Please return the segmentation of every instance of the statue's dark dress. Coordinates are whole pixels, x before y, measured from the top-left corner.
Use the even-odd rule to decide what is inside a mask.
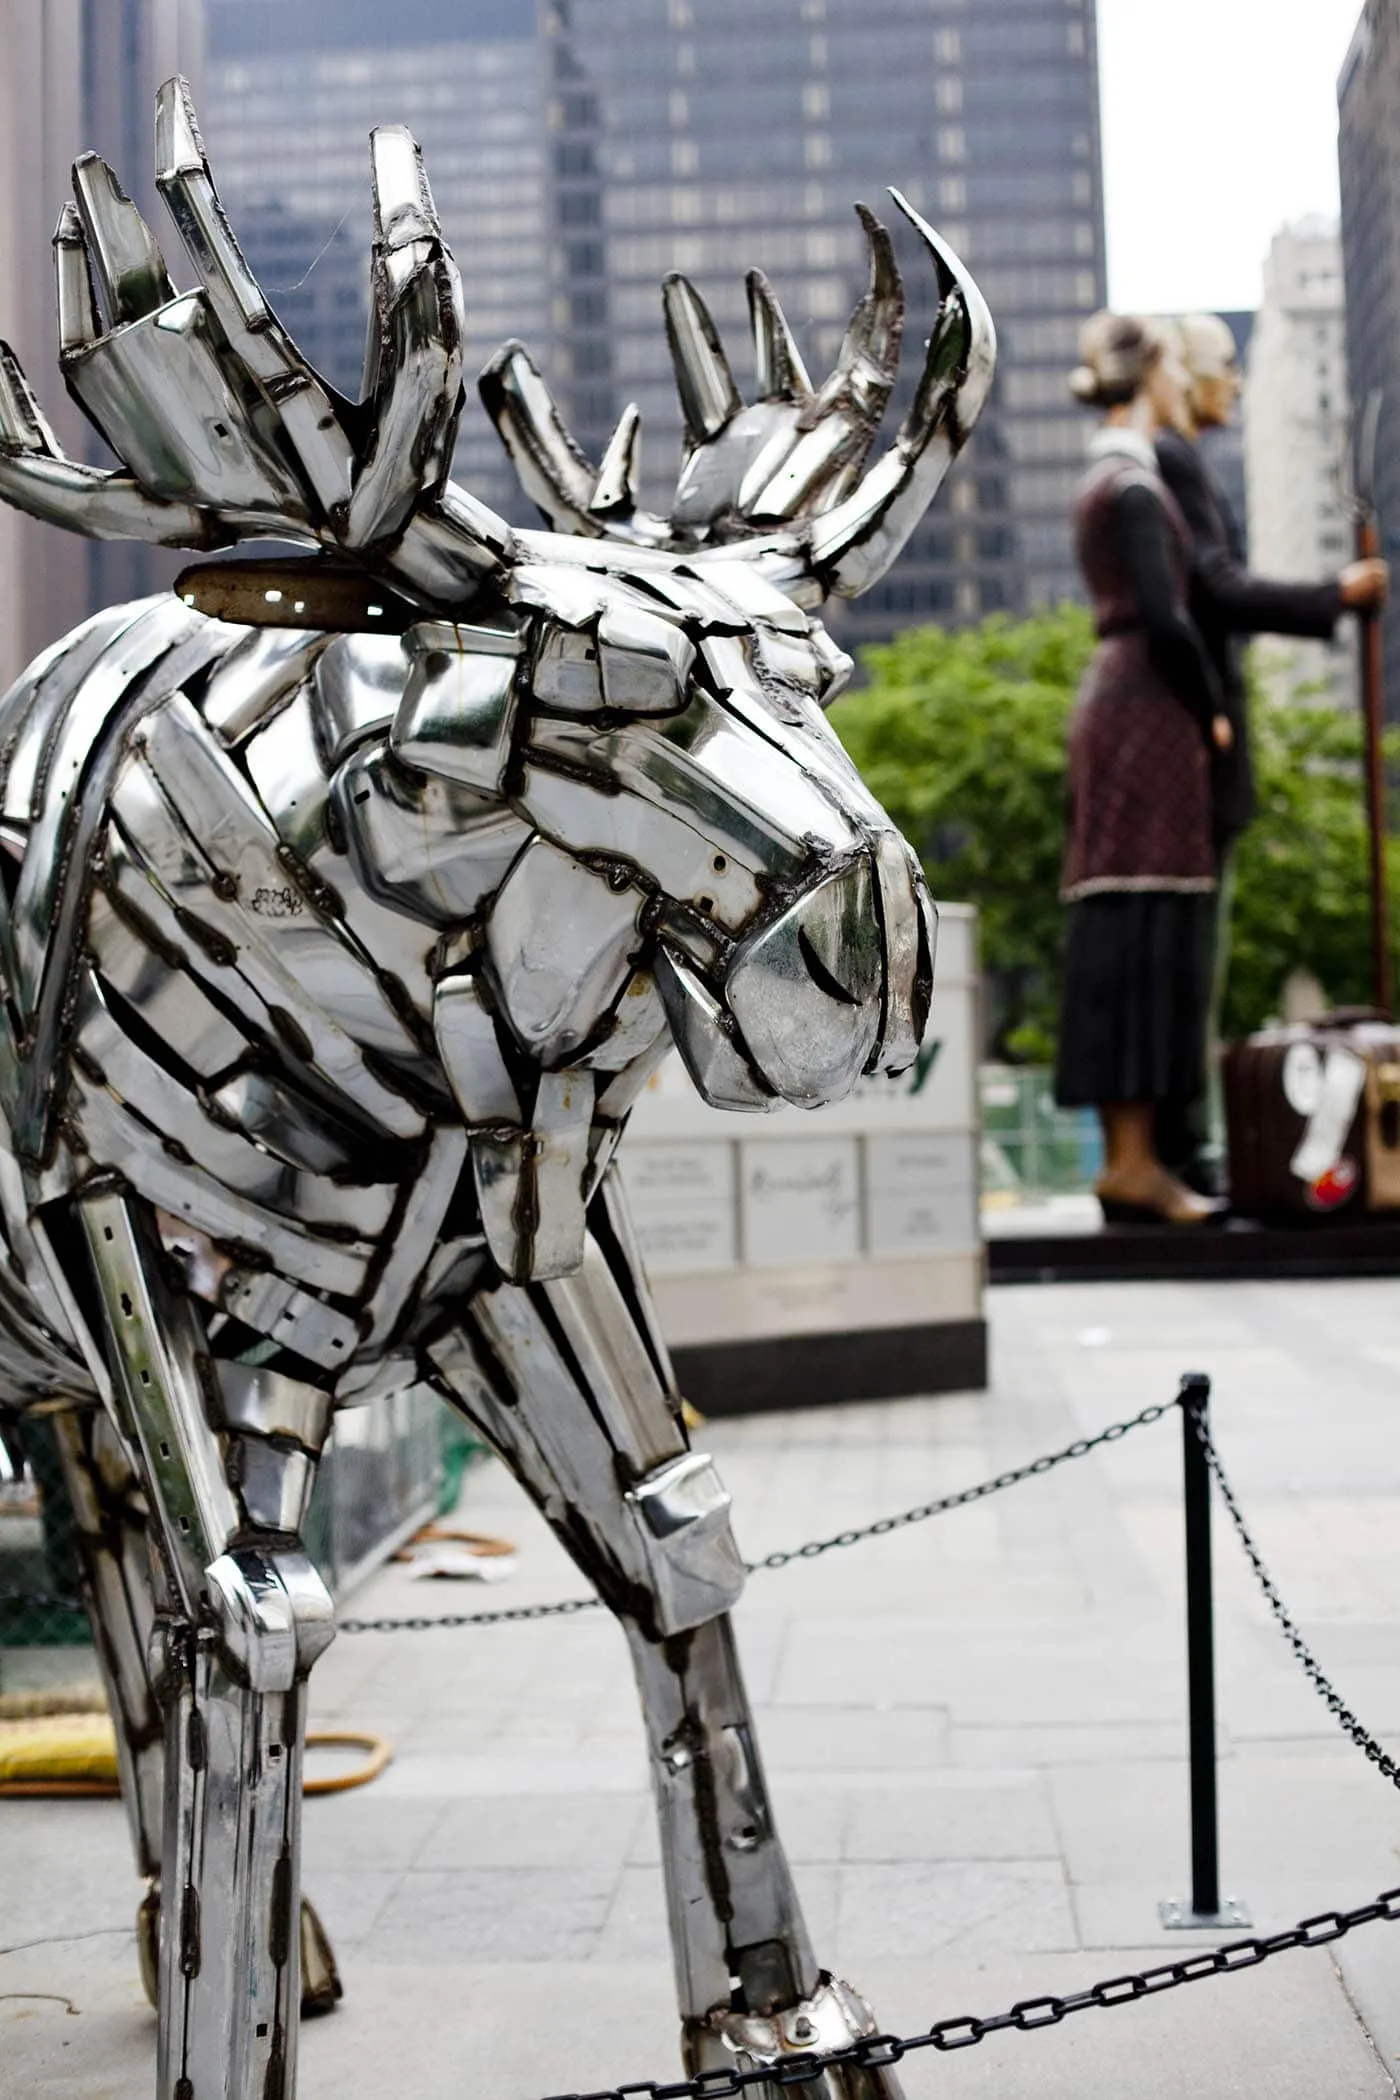
[[[1069,829],[1061,890],[1070,908],[1056,1092],[1063,1106],[1189,1098],[1201,1087],[1204,1023],[1209,991],[1209,928],[1216,869],[1210,817],[1209,727],[1220,703],[1218,682],[1187,611],[1191,547],[1185,523],[1151,462],[1150,447],[1130,433],[1121,450],[1102,450],[1078,489],[1074,512],[1077,552],[1100,638],[1072,717],[1069,742]],[[1105,431],[1098,447],[1121,442]]]

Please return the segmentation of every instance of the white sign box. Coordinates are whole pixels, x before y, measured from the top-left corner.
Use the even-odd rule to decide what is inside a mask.
[[[625,1178],[635,1229],[645,1265],[653,1275],[730,1269],[740,1262],[735,1185],[735,1146],[729,1142],[678,1139],[673,1141],[637,1140],[625,1149]]]
[[[744,1140],[741,1145],[741,1241],[743,1258],[753,1266],[788,1266],[855,1258],[861,1253],[861,1213],[858,1141],[853,1138],[818,1137]]]
[[[875,1256],[970,1249],[977,1247],[980,1235],[974,1139],[963,1134],[929,1135],[911,1131],[888,1135],[869,1135],[862,1141],[866,1181],[866,1251]]]

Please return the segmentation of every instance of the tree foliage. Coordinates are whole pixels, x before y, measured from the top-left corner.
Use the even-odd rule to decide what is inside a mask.
[[[919,627],[863,654],[869,682],[831,711],[835,725],[868,783],[920,854],[935,894],[979,906],[994,1045],[999,1054],[1042,1060],[1053,1054],[1065,917],[1058,895],[1066,803],[1066,733],[1075,695],[1094,643],[1084,609],[1067,605],[1018,622],[999,615],[957,633]],[[1251,700],[1260,814],[1239,847],[1225,1026],[1228,1034],[1244,1034],[1277,1012],[1283,981],[1298,966],[1313,971],[1336,1003],[1365,1003],[1369,981],[1369,929],[1361,726],[1358,714],[1298,702],[1272,704],[1256,693]],[[1395,850],[1392,923],[1400,927],[1400,850]]]
[[[1371,1000],[1369,855],[1364,788],[1364,726],[1360,712],[1302,700],[1270,702],[1256,692],[1251,699],[1259,814],[1237,846],[1224,1033],[1242,1036],[1278,1010],[1281,985],[1290,970],[1301,965],[1314,973],[1335,1005],[1365,1005]],[[1400,841],[1391,833],[1388,858],[1391,930],[1400,929]],[[1400,739],[1393,730],[1386,738],[1386,756],[1392,776],[1400,753]]]

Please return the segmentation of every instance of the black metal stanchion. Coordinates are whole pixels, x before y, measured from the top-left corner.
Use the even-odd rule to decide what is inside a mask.
[[[1199,1429],[1207,1427],[1211,1383],[1206,1373],[1188,1373],[1182,1377],[1180,1391],[1183,1439],[1183,1490],[1185,1533],[1192,1870],[1190,1901],[1165,1900],[1158,1905],[1161,1923],[1170,1930],[1249,1925],[1248,1913],[1236,1898],[1220,1896],[1216,1770],[1210,1472]]]

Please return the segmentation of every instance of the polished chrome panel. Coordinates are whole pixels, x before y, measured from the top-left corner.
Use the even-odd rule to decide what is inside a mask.
[[[527,1184],[525,1178],[530,1166],[531,1142],[523,1131],[511,1132],[473,1132],[470,1144],[470,1162],[483,1233],[492,1259],[504,1277],[524,1281],[531,1272],[531,1243],[525,1215],[527,1203],[533,1200],[533,1175]]]
[[[847,1095],[869,1059],[879,1031],[883,962],[868,859],[863,856],[799,897],[777,920],[742,944],[728,973],[727,1000],[761,1075],[784,1099],[809,1108]]]
[[[584,1182],[588,1167],[589,1137],[595,1098],[595,1083],[591,1073],[541,1072],[534,1101],[532,1133],[536,1221],[529,1243],[529,1274],[535,1278],[550,1278],[572,1274],[582,1260],[585,1234]]]
[[[101,984],[108,986],[127,1001],[156,1038],[168,1045],[181,1062],[205,1079],[221,1073],[247,1053],[251,1040],[212,1003],[188,976],[172,974],[164,957],[140,939],[127,920],[120,916],[102,891],[95,892],[89,910],[87,935]]]
[[[304,1523],[315,1474],[315,1459],[307,1452],[269,1443],[262,1435],[236,1433],[230,1436],[226,1463],[248,1526],[255,1530],[283,1534],[297,1533]]]
[[[420,1169],[405,1189],[402,1211],[387,1254],[366,1305],[367,1327],[359,1353],[369,1356],[380,1350],[398,1327],[431,1256],[467,1158],[468,1140],[464,1129],[450,1125],[435,1129]]]
[[[279,1436],[291,1439],[312,1455],[319,1454],[330,1426],[332,1402],[328,1393],[264,1367],[221,1359],[215,1367],[222,1402],[224,1426],[266,1438]]]
[[[4,791],[0,812],[7,821],[27,826],[37,814],[36,785],[45,750],[75,697],[113,642],[119,641],[146,618],[159,601],[149,599],[97,613],[38,659],[0,702],[0,751],[3,755]]]
[[[539,765],[527,766],[519,801],[541,832],[571,852],[611,857],[658,882],[666,895],[688,905],[733,932],[743,929],[759,908],[760,892],[752,872],[735,854],[729,841],[721,848],[685,817],[638,798],[621,795]]]
[[[510,756],[517,660],[523,648],[523,636],[513,630],[426,623],[407,631],[403,639],[410,666],[408,681],[390,732],[390,751],[407,766],[489,793],[500,788]]]
[[[623,712],[665,714],[677,712],[685,705],[687,685],[695,659],[695,646],[679,624],[622,603],[608,606],[599,619],[598,642],[603,695],[606,706]]]
[[[337,1174],[349,1182],[362,1182],[355,1155],[363,1140],[353,1127],[308,1095],[295,1093],[283,1077],[263,1070],[245,1070],[208,1092],[208,1105],[275,1157],[311,1174]],[[376,1208],[372,1198],[368,1209]]]
[[[646,898],[640,889],[599,875],[546,839],[537,838],[525,849],[494,900],[487,921],[487,953],[502,1012],[518,1040],[547,1067],[559,1065],[582,1045],[619,997],[641,942],[640,917]]]
[[[73,796],[100,731],[138,677],[161,667],[176,643],[195,631],[195,618],[171,598],[147,606],[141,618],[106,650],[55,721],[44,747],[32,805],[33,825],[14,892],[13,919],[18,976],[15,989],[22,1011],[32,1011],[49,957],[60,889],[68,862],[62,846],[73,808]]]
[[[542,1290],[586,1383],[590,1400],[631,1473],[638,1478],[666,1465],[685,1449],[677,1397],[663,1385],[647,1342],[634,1323],[618,1282],[597,1242],[590,1238],[576,1273],[544,1285]]]
[[[532,697],[542,706],[571,714],[592,714],[601,711],[604,700],[596,630],[547,626],[542,631],[531,674]]]
[[[497,801],[450,779],[411,772],[397,765],[384,745],[356,750],[335,775],[332,792],[348,841],[350,858],[361,881],[379,899],[443,928],[473,916],[485,897],[495,890],[530,835],[530,826]]]
[[[168,803],[197,828],[196,851],[210,872],[193,885],[189,904],[236,945],[240,967],[273,1002],[290,1012],[314,1046],[317,1062],[341,1083],[353,1071],[356,1091],[388,1127],[403,1135],[422,1127],[421,1122],[365,1069],[358,1045],[410,1058],[417,1050],[374,974],[336,931],[334,903],[285,860],[269,818],[236,771],[226,765],[192,705],[178,697],[151,719],[145,733],[146,760]]]
[[[408,661],[400,636],[358,633],[337,636],[318,657],[312,689],[313,722],[319,755],[326,773],[332,772],[357,743],[387,731],[401,703],[408,674]]]
[[[689,1452],[662,1465],[637,1483],[624,1498],[642,1539],[651,1574],[660,1630],[667,1635],[683,1632],[715,1618],[738,1602],[744,1586],[744,1570],[730,1525],[731,1498],[720,1482],[712,1460],[702,1453]]]
[[[574,1061],[585,1067],[603,1072],[621,1071],[649,1049],[665,1031],[667,1025],[665,1012],[652,972],[635,969],[628,977],[621,996],[612,1007],[602,1039]]]
[[[655,964],[656,979],[675,1045],[699,1094],[712,1107],[745,1112],[770,1112],[782,1104],[775,1091],[765,1086],[735,1037],[732,1021],[697,973],[675,955],[663,950]]]
[[[434,1024],[437,1043],[454,1096],[469,1125],[491,1124],[520,1125],[522,1113],[520,1095],[501,1051],[493,1010],[485,1000],[478,976],[456,972],[440,979],[435,989]]]
[[[144,1118],[184,1160],[203,1170],[222,1187],[314,1226],[353,1226],[370,1236],[383,1230],[394,1208],[397,1191],[390,1184],[342,1186],[326,1178],[326,1166],[350,1165],[343,1146],[323,1165],[287,1164],[287,1139],[305,1135],[302,1153],[312,1150],[311,1139],[334,1127],[330,1118],[318,1119],[263,1076],[246,1074],[207,1099],[227,1112],[217,1120],[199,1098],[122,1031],[93,988],[80,1008],[77,1041],[100,1071],[115,1098]],[[266,1129],[250,1129],[236,1119],[236,1103],[248,1103]],[[267,1128],[284,1140],[277,1150],[267,1149]]]
[[[317,748],[312,719],[311,693],[303,685],[273,717],[246,738],[240,755],[263,809],[281,840],[307,864],[326,840],[325,812],[330,782]]]
[[[905,842],[894,832],[884,832],[875,842],[873,859],[877,888],[876,901],[884,946],[883,974],[885,997],[877,1055],[879,1069],[889,1072],[904,1070],[915,1060],[927,1026],[932,998],[937,915],[917,863]]]
[[[324,635],[267,627],[248,630],[215,671],[199,703],[207,724],[230,746],[240,743],[311,677],[320,658],[330,644]]]

